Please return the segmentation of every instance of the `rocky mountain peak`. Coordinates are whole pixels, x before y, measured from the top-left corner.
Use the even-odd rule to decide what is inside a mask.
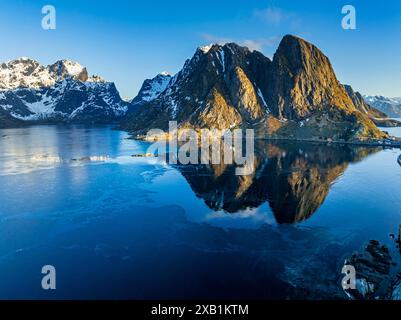
[[[300,120],[309,116],[316,111],[334,107],[345,112],[351,112],[355,110],[352,102],[342,86],[337,79],[329,59],[315,46],[308,42],[300,38],[290,35],[286,35],[282,40],[273,58],[272,71],[270,82],[270,92],[269,103],[277,108],[274,114],[280,118]]]
[[[63,59],[65,60],[60,60],[51,65],[48,66],[49,71],[57,80],[66,78],[67,77],[71,77],[77,80],[83,81],[84,82],[88,80],[88,74],[87,70],[78,63],[70,60],[67,60]]]
[[[68,60],[60,60],[46,67],[42,65],[37,61],[26,57],[23,57],[18,59],[3,63],[0,66],[0,89],[7,90],[12,90],[20,88],[34,88],[34,89],[53,86],[56,82],[64,79],[68,77],[84,82],[88,80],[88,71],[78,63]]]
[[[12,124],[16,122],[41,120],[42,121],[79,121],[102,122],[113,121],[124,116],[128,108],[128,103],[122,100],[113,82],[109,83],[98,76],[88,77],[87,69],[78,63],[68,60],[60,60],[46,67],[31,58],[21,58],[0,65],[0,107],[3,121]],[[6,125],[0,123],[0,127]]]
[[[159,75],[164,76],[170,76],[171,78],[172,74],[167,71],[163,71],[159,73]]]
[[[146,79],[143,84],[137,96],[132,100],[131,105],[135,106],[150,102],[158,98],[162,92],[166,89],[170,82],[172,77],[169,73],[164,71],[160,73],[152,79]]]
[[[20,67],[21,68],[26,69],[30,67],[35,67],[33,68],[40,66],[39,62],[33,59],[31,59],[27,57],[22,57],[3,63],[2,67],[4,68],[8,67],[9,68],[16,68]]]
[[[107,81],[100,76],[98,75],[94,75],[92,76],[85,81],[96,83],[103,83],[103,85]]]
[[[282,40],[272,61],[261,53],[233,43],[228,43],[224,45],[216,44],[198,48],[192,58],[186,61],[182,69],[171,79],[166,88],[155,99],[141,103],[123,127],[139,133],[145,131],[149,128],[167,128],[168,121],[176,120],[180,127],[227,129],[237,127],[255,127],[261,135],[269,135],[291,137],[327,139],[364,139],[386,137],[363,112],[358,109],[344,87],[337,79],[329,59],[314,45],[296,36],[287,35]]]
[[[298,72],[303,69],[308,65],[319,64],[325,63],[326,64],[330,64],[328,59],[317,47],[310,43],[298,37],[291,35],[286,35],[282,39],[276,52],[273,60],[277,63],[281,63],[294,73]]]
[[[347,93],[353,102],[356,108],[360,111],[364,113],[368,113],[369,112],[371,108],[364,100],[362,96],[359,92],[355,92],[351,86],[346,84],[345,83],[344,87]],[[383,113],[381,116],[385,116]]]
[[[43,85],[51,85],[53,81],[50,76],[47,69],[35,60],[24,57],[7,62],[2,63],[0,69],[0,89],[14,89],[20,87],[37,87]]]
[[[207,54],[213,46],[217,45],[219,45],[215,43],[211,43],[211,44],[203,46],[198,47],[197,51],[199,51],[205,54]]]

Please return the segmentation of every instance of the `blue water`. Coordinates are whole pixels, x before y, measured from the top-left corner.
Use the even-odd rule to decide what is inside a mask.
[[[86,299],[109,298],[113,299],[208,298],[344,298],[340,285],[343,260],[371,239],[377,239],[396,250],[389,233],[397,234],[401,219],[401,169],[396,160],[400,150],[308,145],[258,143],[257,174],[247,178],[234,176],[231,166],[224,169],[207,166],[169,166],[155,158],[135,158],[130,155],[147,151],[148,144],[127,139],[127,134],[109,127],[57,126],[35,126],[26,128],[0,130],[0,298],[5,299]],[[55,266],[57,273],[57,290],[44,291],[41,287],[41,267],[49,264]]]

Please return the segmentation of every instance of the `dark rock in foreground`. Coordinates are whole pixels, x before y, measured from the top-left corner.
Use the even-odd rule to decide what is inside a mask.
[[[345,261],[345,265],[349,265],[354,266],[356,273],[356,289],[345,290],[351,298],[359,300],[369,300],[373,299],[386,300],[401,300],[401,273],[397,264],[392,256],[388,247],[375,240],[371,240],[364,250],[364,251],[353,254],[350,258]],[[401,231],[401,225],[400,227],[400,234],[397,242],[400,243]]]

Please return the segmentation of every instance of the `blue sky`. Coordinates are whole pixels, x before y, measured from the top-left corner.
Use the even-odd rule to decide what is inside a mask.
[[[90,74],[98,74],[110,81],[114,81],[123,97],[134,97],[145,78],[150,78],[162,71],[177,72],[182,66],[186,59],[191,57],[198,46],[215,42],[235,41],[260,50],[268,56],[273,56],[282,36],[288,33],[298,35],[315,44],[330,58],[340,81],[349,84],[364,94],[380,94],[392,97],[401,96],[401,2],[397,0],[378,1],[356,0],[274,0],[216,0],[188,1],[179,0],[161,1],[157,0],[147,1],[56,0],[34,1],[13,0],[0,4],[0,36],[1,40],[0,61],[7,61],[23,56],[31,57],[46,65],[63,58],[74,60],[87,67]],[[357,10],[357,30],[342,30],[341,25],[341,7],[351,3]],[[48,4],[55,5],[57,12],[57,30],[45,30],[41,29],[42,7]]]

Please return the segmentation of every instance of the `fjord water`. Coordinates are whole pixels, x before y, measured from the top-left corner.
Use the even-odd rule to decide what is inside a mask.
[[[396,163],[400,150],[329,145],[256,142],[256,172],[250,176],[236,176],[231,166],[176,165],[169,166],[153,158],[135,158],[130,155],[145,152],[149,144],[128,139],[127,134],[109,127],[67,126],[33,126],[26,128],[0,130],[0,299],[119,298],[125,299],[196,298],[345,298],[340,286],[342,266],[346,257],[363,247],[368,240],[377,239],[397,250],[389,234],[397,234],[401,219],[401,167]],[[41,270],[44,265],[54,265],[57,273],[57,289],[46,291],[41,288]],[[401,134],[398,128],[392,134]]]

